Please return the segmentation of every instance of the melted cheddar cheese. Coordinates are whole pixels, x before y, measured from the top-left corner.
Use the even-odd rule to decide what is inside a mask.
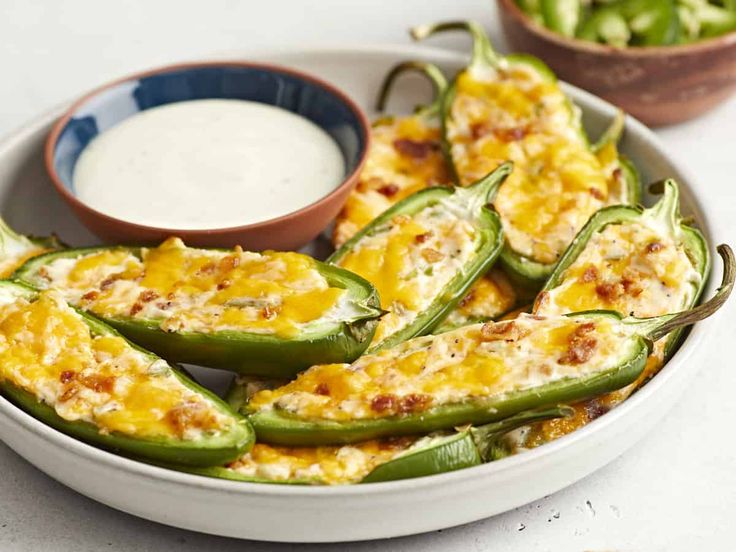
[[[343,446],[300,447],[277,447],[265,444],[257,443],[249,453],[227,466],[229,470],[241,475],[275,482],[298,481],[332,485],[358,483],[378,466],[391,460],[412,449],[414,444],[418,442],[416,438],[395,438],[397,439],[376,440]]]
[[[577,258],[563,273],[560,283],[554,288],[539,295],[535,304],[534,313],[549,316],[595,309],[615,310],[624,315],[640,317],[653,317],[680,310],[692,303],[694,290],[700,283],[701,278],[677,238],[646,215],[635,221],[608,225],[593,235]],[[571,418],[550,420],[529,426],[518,441],[517,448],[533,448],[567,434],[581,427],[620,404],[649,379],[657,373],[664,363],[666,337],[655,343],[644,370],[636,381],[621,389],[573,406],[576,412]]]
[[[495,266],[473,285],[470,290],[453,311],[447,317],[442,324],[440,331],[451,328],[458,327],[476,322],[496,319],[512,309],[517,301],[517,294],[503,270]]]
[[[563,273],[560,283],[554,288],[539,295],[534,311],[541,315],[555,315],[594,309],[605,309],[614,310],[628,316],[651,317],[678,311],[692,302],[694,290],[699,286],[701,277],[676,238],[660,230],[654,222],[642,217],[640,221],[609,225],[594,234],[578,257]]]
[[[3,294],[0,306],[0,378],[28,392],[52,408],[63,420],[88,422],[98,427],[101,434],[114,432],[144,438],[167,437],[188,440],[196,439],[205,434],[216,434],[228,429],[233,422],[201,396],[183,384],[164,361],[135,349],[122,338],[112,335],[94,335],[79,314],[66,304],[55,291],[44,292],[33,302]]]
[[[579,377],[617,366],[621,358],[633,352],[634,343],[626,326],[610,318],[591,319],[563,317],[540,319],[525,315],[514,321],[473,325],[435,336],[416,338],[390,349],[360,358],[351,365],[345,364],[320,365],[312,367],[285,386],[256,393],[248,404],[249,410],[257,412],[278,409],[304,419],[348,420],[378,418],[410,413],[419,413],[433,407],[481,397],[494,397],[571,377]]]
[[[381,213],[400,200],[428,186],[446,184],[450,181],[440,147],[440,130],[420,114],[408,117],[385,119],[376,122],[372,130],[372,143],[358,184],[348,197],[347,201],[337,219],[333,235],[333,242],[336,247],[340,246]]]
[[[478,234],[469,220],[440,200],[436,205],[423,209],[413,216],[397,215],[369,235],[364,236],[351,250],[338,260],[336,264],[363,277],[376,287],[383,308],[389,311],[380,321],[372,343],[377,344],[410,324],[427,308],[433,303],[441,292],[454,278],[475,252]]]
[[[516,66],[508,69],[488,70],[482,73],[466,71],[458,77],[456,94],[448,121],[448,138],[451,144],[451,151],[461,182],[468,184],[482,177],[507,160],[514,161],[514,171],[501,187],[493,204],[501,217],[508,243],[513,251],[540,263],[554,263],[590,216],[601,207],[626,200],[614,148],[606,148],[596,157],[570,121],[569,101],[558,86],[545,80],[532,69]]]
[[[238,248],[230,252],[188,248],[177,238],[170,238],[157,248],[142,250],[141,259],[124,249],[103,250],[86,254],[76,258],[58,258],[43,267],[39,273],[49,287],[57,288],[71,303],[104,317],[157,320],[165,331],[209,332],[230,330],[288,337],[308,328],[310,324],[335,319],[346,314],[350,306],[344,289],[331,286],[310,257],[292,252],[247,253]]]

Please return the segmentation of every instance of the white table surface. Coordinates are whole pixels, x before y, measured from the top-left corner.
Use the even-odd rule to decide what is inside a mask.
[[[443,19],[471,18],[481,21],[502,45],[491,0],[269,0],[262,2],[239,0],[102,1],[98,0],[1,0],[0,5],[0,135],[8,133],[42,111],[107,80],[141,68],[224,51],[339,44],[404,43],[409,25]],[[316,550],[402,551],[549,550],[704,550],[734,550],[736,498],[736,438],[732,428],[736,416],[734,351],[736,300],[724,309],[710,348],[699,357],[702,368],[687,393],[651,436],[603,469],[563,491],[506,514],[458,528],[389,541],[312,547]],[[117,551],[288,550],[297,546],[238,541],[177,530],[123,514],[81,496],[48,478],[0,443],[0,551]],[[736,98],[697,121],[658,132],[673,153],[700,175],[701,194],[708,199],[718,220],[719,240],[736,243]],[[460,49],[468,42],[450,37],[432,43]]]

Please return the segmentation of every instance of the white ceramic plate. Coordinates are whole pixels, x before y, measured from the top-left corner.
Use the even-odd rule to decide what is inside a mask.
[[[431,477],[395,482],[330,488],[248,484],[189,475],[146,465],[100,450],[50,429],[0,397],[0,437],[14,450],[56,480],[102,503],[144,518],[187,529],[231,537],[278,541],[322,542],[373,539],[406,535],[449,527],[491,516],[548,495],[582,478],[606,464],[644,436],[671,407],[698,366],[697,351],[703,344],[709,322],[699,324],[661,373],[623,405],[576,432],[530,452],[482,466]],[[19,231],[44,234],[55,231],[66,241],[75,245],[94,243],[94,238],[84,230],[54,192],[45,175],[41,155],[43,139],[60,109],[27,125],[0,145],[0,212]],[[464,56],[438,50],[406,46],[325,50],[263,54],[259,58],[313,72],[343,88],[368,109],[383,76],[394,63],[408,59],[430,60],[453,72],[464,64]],[[674,176],[682,186],[683,211],[694,216],[709,239],[712,233],[703,206],[695,199],[696,182],[668,156],[655,136],[638,122],[629,120],[622,148],[642,170],[645,181]],[[583,110],[587,129],[595,137],[615,113],[610,105],[573,87],[565,88]],[[406,107],[427,96],[426,83],[408,77],[396,87],[391,108]],[[196,373],[214,387],[222,387],[225,375],[202,369]]]

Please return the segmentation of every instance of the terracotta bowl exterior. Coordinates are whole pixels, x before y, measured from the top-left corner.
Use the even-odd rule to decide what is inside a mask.
[[[560,78],[602,97],[649,125],[658,126],[681,122],[699,116],[725,100],[736,90],[736,32],[686,45],[621,49],[590,42],[563,37],[535,23],[511,0],[496,0],[503,30],[511,50],[528,53],[543,59],[557,74]]]
[[[306,74],[273,65],[226,61],[174,65],[132,75],[98,88],[74,103],[52,128],[45,145],[45,162],[47,171],[56,189],[85,226],[106,242],[115,243],[148,244],[157,243],[170,236],[179,236],[189,245],[205,247],[230,247],[238,245],[251,250],[297,250],[320,234],[337,215],[357,181],[369,147],[370,127],[365,114],[346,94],[328,83]],[[205,98],[230,98],[257,101],[281,107],[306,117],[324,129],[335,139],[343,154],[346,164],[346,177],[330,194],[315,202],[287,215],[261,222],[228,228],[200,230],[150,227],[109,216],[90,207],[76,197],[72,178],[74,165],[85,146],[99,133],[142,110],[174,102]]]

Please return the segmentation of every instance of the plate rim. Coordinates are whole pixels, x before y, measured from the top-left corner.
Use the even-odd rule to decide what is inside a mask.
[[[446,473],[398,481],[348,485],[322,486],[295,486],[231,481],[181,472],[147,464],[87,444],[46,425],[0,396],[0,414],[19,424],[42,439],[77,455],[129,474],[164,483],[237,495],[264,495],[272,497],[357,497],[393,494],[409,488],[414,489],[463,482],[481,476],[499,475],[556,455],[580,441],[586,441],[605,427],[612,425],[629,412],[636,409],[669,382],[678,366],[688,361],[707,340],[709,326],[719,318],[720,314],[693,327],[671,359],[655,377],[622,404],[584,427],[538,448],[497,461]],[[245,56],[243,52],[218,52],[210,56],[187,58],[181,61],[226,61],[234,57],[260,61],[279,56],[279,63],[289,63],[283,58],[322,55],[363,56],[367,54],[418,57],[427,58],[439,63],[461,63],[469,57],[459,52],[421,45],[392,43],[376,45],[333,46],[325,45],[301,48],[297,51],[285,48],[260,48]],[[712,211],[702,196],[695,193],[699,179],[674,156],[667,153],[664,145],[656,133],[628,114],[625,125],[634,129],[687,180],[686,194],[696,210],[704,214]],[[28,135],[54,122],[73,103],[72,99],[60,103],[18,127],[0,139],[0,158]],[[577,101],[581,98],[601,112],[613,115],[616,109],[612,104],[590,93],[560,80],[566,93]],[[703,218],[700,225],[710,240],[711,253],[721,225],[716,220]],[[715,278],[711,274],[704,293],[713,293]]]

